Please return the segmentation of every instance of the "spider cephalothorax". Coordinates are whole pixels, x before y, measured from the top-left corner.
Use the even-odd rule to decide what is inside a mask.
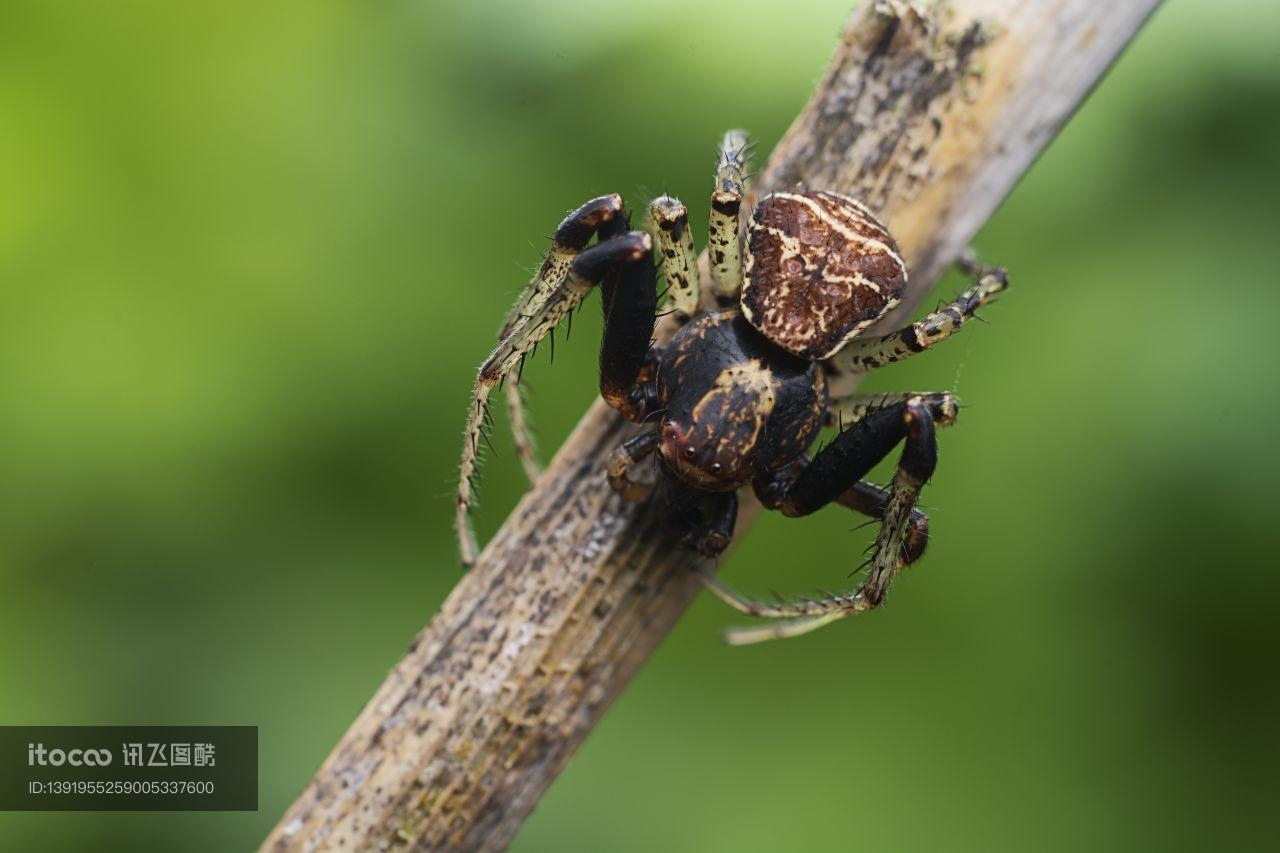
[[[457,500],[462,559],[469,565],[478,553],[469,518],[476,459],[490,393],[505,378],[515,445],[532,477],[537,474],[523,414],[518,368],[525,355],[599,285],[606,317],[600,360],[600,385],[603,398],[628,419],[650,427],[611,454],[606,472],[612,486],[629,499],[645,498],[650,488],[629,478],[629,471],[642,457],[658,456],[657,485],[671,525],[685,545],[708,557],[728,546],[737,514],[737,490],[750,485],[764,506],[795,517],[835,502],[882,521],[865,582],[851,593],[792,603],[768,604],[741,597],[700,567],[701,579],[717,595],[746,614],[786,619],[768,628],[734,635],[740,641],[792,635],[881,604],[895,571],[921,556],[927,540],[927,519],[916,507],[917,496],[936,466],[935,427],[952,424],[958,410],[949,392],[831,396],[828,376],[860,374],[926,349],[952,333],[1007,285],[1004,271],[967,264],[977,281],[951,304],[890,335],[862,336],[901,300],[908,279],[901,252],[886,227],[862,203],[834,192],[778,192],[761,198],[748,225],[746,247],[740,247],[738,216],[744,189],[746,135],[733,131],[724,138],[712,201],[708,253],[712,309],[703,310],[698,265],[684,204],[666,195],[651,202],[648,232],[632,231],[619,195],[602,196],[571,213],[556,230],[550,254],[506,320],[498,346],[480,370],[469,416]],[[669,306],[681,326],[666,345],[652,345],[656,308],[654,240],[664,263]],[[861,479],[901,442],[903,450],[893,482],[887,490]],[[823,425],[841,429],[812,459],[809,449]]]

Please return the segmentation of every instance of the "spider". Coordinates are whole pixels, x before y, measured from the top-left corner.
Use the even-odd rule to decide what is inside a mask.
[[[721,143],[709,220],[708,265],[716,310],[701,309],[699,267],[684,204],[665,194],[650,203],[648,231],[632,230],[620,195],[596,197],[565,217],[554,234],[551,250],[507,317],[497,347],[480,368],[467,421],[455,509],[462,561],[471,566],[479,550],[469,518],[477,459],[492,391],[505,380],[515,444],[530,476],[538,473],[525,423],[518,379],[521,362],[597,286],[601,292],[605,318],[600,358],[600,388],[603,398],[629,420],[653,428],[623,443],[608,457],[606,477],[624,499],[643,499],[651,489],[628,476],[638,461],[657,454],[656,490],[679,541],[705,557],[717,557],[730,542],[738,510],[738,491],[750,484],[763,506],[790,516],[805,516],[833,502],[881,522],[864,581],[855,590],[814,600],[763,602],[741,596],[700,566],[699,578],[715,595],[745,614],[780,620],[728,635],[733,643],[796,635],[883,603],[894,572],[920,558],[927,542],[928,518],[915,506],[921,489],[936,468],[935,429],[955,422],[958,404],[951,392],[834,395],[828,379],[864,373],[923,351],[949,336],[1008,285],[1005,272],[968,259],[960,264],[975,282],[952,303],[889,335],[862,335],[902,298],[908,274],[895,240],[871,211],[851,197],[824,191],[775,192],[759,200],[740,245],[738,218],[746,182],[747,136],[731,130]],[[668,304],[680,327],[666,345],[652,345],[657,305],[654,241],[662,259]],[[887,490],[862,479],[901,442],[903,450]],[[809,450],[823,425],[840,427],[834,438],[810,458]]]

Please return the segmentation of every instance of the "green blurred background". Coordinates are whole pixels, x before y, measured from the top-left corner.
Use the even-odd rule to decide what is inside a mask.
[[[107,3],[4,0],[0,35],[0,723],[229,723],[260,725],[262,790],[257,814],[0,814],[0,849],[246,850],[262,839],[456,580],[449,497],[470,377],[556,220],[581,199],[616,189],[636,204],[668,188],[704,220],[714,141],[729,126],[749,127],[767,153],[808,95],[847,13],[848,0],[618,4],[314,0]],[[543,801],[515,845],[516,851],[866,849],[1246,849],[1275,834],[1280,576],[1276,571],[1276,356],[1268,319],[1280,314],[1276,136],[1280,128],[1280,16],[1272,2],[1170,0],[976,240],[981,252],[1011,268],[1015,287],[974,327],[928,356],[877,374],[870,388],[951,388],[971,406],[942,437],[941,466],[926,496],[934,545],[879,615],[764,648],[726,649],[718,630],[738,619],[704,595],[650,662]],[[806,590],[840,583],[871,534],[838,510],[802,521],[763,518],[728,562],[727,577],[748,590]],[[570,344],[528,370],[542,445],[553,449],[594,396],[596,310]],[[480,532],[491,533],[523,488],[514,458],[503,444],[486,477]]]

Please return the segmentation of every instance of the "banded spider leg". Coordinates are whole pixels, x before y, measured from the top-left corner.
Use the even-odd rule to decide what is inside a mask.
[[[628,397],[643,366],[652,335],[656,298],[651,238],[647,233],[631,231],[619,197],[615,195],[592,200],[566,218],[557,231],[552,251],[539,274],[511,311],[500,343],[479,369],[468,415],[456,497],[456,524],[463,565],[471,567],[480,552],[470,517],[474,496],[473,483],[492,390],[517,371],[522,360],[575,309],[595,286],[601,286],[606,319],[600,359],[601,390],[606,399]],[[594,232],[600,237],[595,246],[584,248]]]

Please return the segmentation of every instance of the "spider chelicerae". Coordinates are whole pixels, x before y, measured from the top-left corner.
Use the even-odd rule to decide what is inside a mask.
[[[616,448],[602,473],[625,498],[642,499],[651,489],[628,476],[639,460],[657,454],[657,488],[670,523],[685,545],[708,557],[719,555],[730,542],[738,510],[738,490],[750,484],[763,506],[790,516],[804,516],[834,502],[881,522],[865,579],[853,592],[772,604],[741,596],[701,566],[698,576],[713,593],[744,614],[781,620],[728,635],[734,643],[792,636],[882,604],[894,573],[923,554],[929,520],[915,505],[936,464],[935,428],[953,424],[959,407],[951,392],[832,395],[828,379],[866,372],[924,351],[956,330],[1008,285],[1004,271],[967,261],[961,265],[976,281],[953,302],[890,335],[861,336],[900,301],[907,283],[906,267],[895,240],[872,212],[854,198],[823,191],[776,192],[759,200],[740,244],[739,215],[746,182],[747,136],[731,130],[721,144],[709,221],[708,266],[716,310],[702,310],[699,266],[684,204],[664,194],[649,205],[648,232],[632,230],[621,198],[616,193],[591,200],[562,220],[542,265],[507,317],[496,348],[479,370],[466,429],[457,496],[457,525],[463,562],[471,566],[479,551],[469,517],[478,452],[492,390],[505,382],[516,448],[530,477],[538,475],[518,381],[522,360],[598,286],[605,317],[599,365],[602,397],[630,421],[654,427]],[[667,304],[680,326],[666,345],[652,344],[657,308],[654,240],[663,259]],[[900,443],[904,448],[888,489],[861,479]],[[809,448],[823,426],[839,426],[837,435],[810,459]]]

